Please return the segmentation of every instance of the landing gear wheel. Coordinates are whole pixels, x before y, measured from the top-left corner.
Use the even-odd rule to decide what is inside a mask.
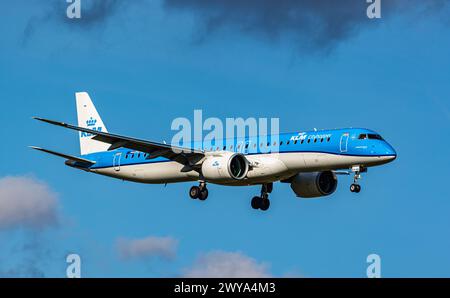
[[[260,198],[260,209],[263,211],[265,211],[269,209],[270,205],[270,200],[267,198]]]
[[[361,186],[357,184],[353,183],[352,185],[351,183],[350,190],[350,191],[355,193],[359,193],[361,189]]]
[[[190,189],[189,194],[192,199],[195,199],[199,198],[201,191],[200,187],[196,186],[192,186]]]
[[[254,197],[253,197],[251,201],[251,205],[253,209],[259,209],[260,203],[261,198],[257,196],[256,196]]]
[[[198,199],[202,200],[202,201],[207,199],[208,195],[208,191],[207,188],[203,188],[200,192],[199,197],[198,195]]]

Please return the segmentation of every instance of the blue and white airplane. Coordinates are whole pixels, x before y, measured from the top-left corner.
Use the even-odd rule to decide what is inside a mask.
[[[353,128],[287,133],[276,135],[260,136],[222,140],[220,147],[215,145],[205,148],[203,142],[193,142],[184,148],[172,146],[168,144],[150,141],[109,133],[87,93],[81,92],[76,94],[78,126],[36,117],[37,120],[79,131],[81,156],[73,156],[33,146],[31,148],[52,154],[67,159],[65,164],[76,169],[130,181],[157,184],[192,181],[198,181],[200,186],[192,186],[189,192],[190,198],[204,200],[208,197],[207,183],[211,183],[232,186],[261,185],[261,194],[251,199],[251,206],[255,209],[266,210],[270,207],[269,195],[272,191],[274,182],[288,182],[297,197],[312,198],[330,195],[336,190],[337,184],[336,174],[354,174],[354,178],[349,190],[358,193],[361,187],[357,182],[361,175],[368,167],[380,165],[393,161],[396,157],[396,151],[380,135],[369,129]]]

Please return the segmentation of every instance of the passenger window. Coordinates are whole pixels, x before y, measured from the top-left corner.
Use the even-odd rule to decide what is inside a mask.
[[[270,145],[270,142],[267,142],[267,147],[271,146]]]
[[[328,143],[330,141],[330,137],[328,137],[327,140]]]
[[[323,142],[323,138],[322,139],[321,137],[320,142]]]
[[[249,144],[246,144],[245,147],[246,150],[249,146]]]
[[[298,141],[296,140],[295,139],[294,144],[297,144]]]
[[[226,150],[226,146],[223,146],[223,150]]]
[[[301,144],[305,143],[304,142],[304,140],[301,140]]]
[[[310,143],[310,139],[309,138],[307,142]]]
[[[280,146],[283,145],[283,141],[281,141],[280,144]]]
[[[285,144],[289,145],[290,143],[290,141],[286,141],[288,142]]]
[[[317,139],[314,139],[314,143],[318,142],[317,141]]]

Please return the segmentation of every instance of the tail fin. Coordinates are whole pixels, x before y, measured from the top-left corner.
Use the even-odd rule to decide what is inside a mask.
[[[76,95],[76,100],[78,120],[78,126],[104,132],[107,132],[107,130],[87,92],[77,92]],[[105,143],[92,139],[93,135],[84,132],[80,132],[79,136],[80,140],[80,149],[81,155],[103,151],[107,151],[110,145],[110,144]]]

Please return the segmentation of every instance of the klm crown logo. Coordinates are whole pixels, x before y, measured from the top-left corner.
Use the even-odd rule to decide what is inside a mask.
[[[89,117],[91,118],[86,121],[86,125],[89,127],[97,125],[96,124],[97,120],[96,120],[91,117]]]
[[[102,132],[102,127],[95,127],[97,120],[92,117],[86,121],[86,126],[90,129],[94,131]],[[80,132],[81,139],[82,138],[88,137],[92,137],[93,135],[93,134],[86,132]]]

